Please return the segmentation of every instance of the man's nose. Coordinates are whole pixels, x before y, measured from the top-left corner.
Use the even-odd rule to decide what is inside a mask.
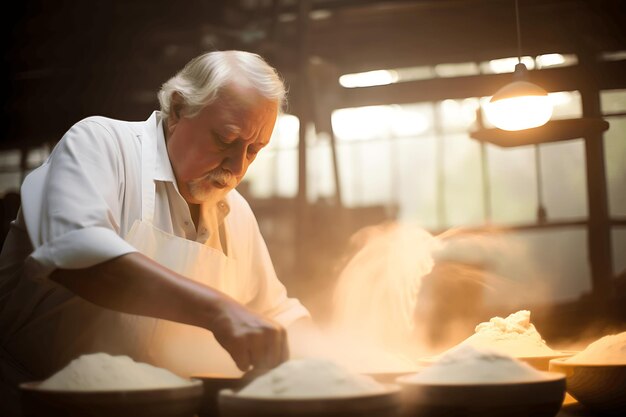
[[[238,177],[243,175],[245,169],[246,157],[246,150],[244,146],[240,146],[230,150],[224,162],[224,168],[230,171],[234,176]]]

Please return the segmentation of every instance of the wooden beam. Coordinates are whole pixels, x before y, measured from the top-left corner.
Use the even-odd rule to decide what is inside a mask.
[[[373,105],[400,104],[490,96],[501,87],[512,80],[512,73],[506,74],[490,74],[449,78],[436,78],[427,80],[411,81],[379,86],[356,88],[339,88],[338,99],[335,108],[343,108]],[[588,82],[586,73],[577,66],[572,66],[532,71],[528,73],[531,81],[541,86],[549,92],[582,90]],[[601,90],[626,88],[626,61],[621,61],[596,63],[593,68],[598,80],[598,85]]]

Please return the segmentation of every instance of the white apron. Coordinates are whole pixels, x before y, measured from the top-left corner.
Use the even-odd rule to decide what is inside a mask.
[[[249,301],[249,292],[245,285],[247,280],[237,276],[237,263],[233,256],[232,240],[227,238],[225,253],[210,246],[169,234],[154,227],[153,222],[155,210],[155,188],[154,177],[157,146],[156,137],[144,134],[141,138],[142,145],[142,219],[135,222],[125,239],[143,254],[183,276],[227,294],[241,303]],[[240,373],[231,357],[218,343],[209,330],[164,320],[152,320],[154,328],[147,332],[143,328],[140,333],[149,334],[146,346],[146,351],[150,362],[185,376],[201,373],[225,373],[236,374]],[[229,237],[227,220],[224,224],[224,230]],[[218,233],[217,229],[211,233]]]

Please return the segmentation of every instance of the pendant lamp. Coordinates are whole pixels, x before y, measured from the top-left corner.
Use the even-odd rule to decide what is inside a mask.
[[[503,87],[494,94],[485,109],[487,117],[492,124],[503,130],[514,131],[537,127],[545,124],[551,117],[553,108],[552,103],[546,91],[537,85],[528,81],[528,71],[526,67],[521,61],[521,38],[519,16],[518,0],[515,1],[518,53],[518,63],[513,74],[513,82]]]

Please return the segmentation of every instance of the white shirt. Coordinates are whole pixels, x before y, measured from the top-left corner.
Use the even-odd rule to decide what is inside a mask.
[[[128,122],[99,117],[89,117],[77,123],[65,134],[46,162],[48,170],[42,195],[31,199],[26,184],[22,189],[22,210],[27,213],[30,200],[41,201],[41,214],[24,216],[21,212],[13,225],[0,258],[0,343],[5,330],[2,325],[15,322],[17,316],[34,318],[23,310],[30,304],[39,311],[35,316],[46,312],[40,310],[46,295],[42,289],[39,295],[20,289],[21,281],[27,280],[29,288],[39,281],[44,288],[50,286],[49,280],[41,280],[57,268],[75,269],[88,267],[137,250],[123,239],[136,220],[141,218],[142,203],[141,183],[141,145],[138,135],[149,133],[157,136],[157,168],[153,179],[142,179],[156,182],[154,226],[168,233],[206,244],[219,245],[217,226],[227,215],[231,232],[227,236],[237,262],[247,268],[246,276],[256,277],[246,292],[255,295],[245,302],[251,309],[286,325],[310,314],[296,299],[288,298],[285,288],[277,278],[266,246],[250,207],[240,194],[233,189],[211,215],[204,213],[196,230],[187,204],[178,191],[157,111],[145,122]],[[9,308],[2,309],[8,302]]]

